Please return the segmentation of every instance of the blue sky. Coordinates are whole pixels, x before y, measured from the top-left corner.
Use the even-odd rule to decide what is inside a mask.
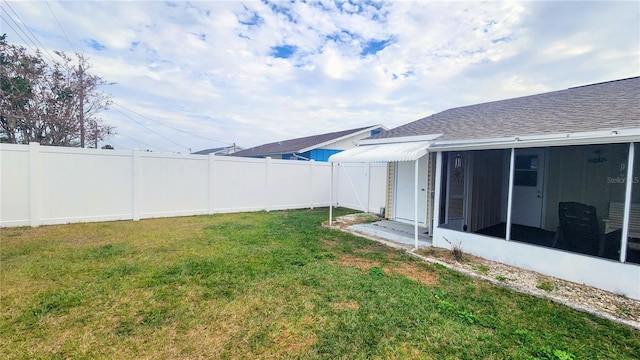
[[[119,132],[109,143],[118,149],[136,148],[183,153],[232,144],[248,147],[284,139],[377,124],[392,128],[449,108],[640,75],[640,2],[619,2],[471,2],[393,1],[389,2],[279,1],[164,1],[0,1],[0,32],[7,33],[9,41],[48,51],[83,52],[93,65],[91,71],[114,83],[103,90],[111,94],[116,105],[102,116]]]

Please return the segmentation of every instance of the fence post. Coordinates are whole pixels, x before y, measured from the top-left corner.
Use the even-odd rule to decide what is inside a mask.
[[[309,181],[308,185],[309,203],[309,207],[310,209],[314,209],[314,205],[313,203],[315,187],[313,185],[314,176],[315,160],[311,159],[309,162]]]
[[[139,200],[140,192],[140,163],[141,153],[139,149],[133,149],[132,152],[132,210],[132,220],[136,221],[140,220]]]
[[[335,198],[334,203],[336,207],[339,207],[340,195],[340,181],[341,163],[338,163],[336,167],[336,173],[335,192]]]
[[[366,177],[367,175],[367,193],[366,208],[364,212],[366,213],[370,212],[370,203],[371,183],[371,164],[369,161],[367,164]]]
[[[215,210],[215,198],[216,194],[215,193],[217,189],[216,187],[216,183],[215,179],[216,175],[215,164],[215,155],[211,153],[209,155],[209,162],[208,185],[208,214],[213,214]]]
[[[270,173],[271,157],[266,157],[265,166],[266,166],[265,173],[264,193],[265,209],[267,212],[271,210],[269,208],[270,202],[270,191],[269,193],[270,187],[269,185],[270,181]]]
[[[41,221],[41,188],[40,184],[41,180],[40,167],[40,144],[37,142],[29,142],[29,192],[30,196],[29,200],[30,216],[30,226],[35,227],[39,226]]]

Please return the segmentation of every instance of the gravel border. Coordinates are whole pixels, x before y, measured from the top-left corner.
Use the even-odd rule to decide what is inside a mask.
[[[406,250],[407,254],[413,257],[429,263],[436,263],[471,277],[486,281],[501,287],[540,298],[548,299],[574,309],[595,315],[640,330],[640,322],[633,315],[640,313],[640,301],[632,299],[584,285],[577,284],[539,274],[535,272],[521,269],[483,259],[482,263],[489,263],[487,275],[469,269],[463,265],[474,266],[466,264],[455,264],[419,254],[411,250]],[[621,304],[627,309],[636,309],[625,318],[612,313],[611,307],[617,308],[616,304]],[[550,291],[541,290],[537,286],[541,277],[553,284],[554,289]],[[509,280],[505,281],[497,280],[495,276],[503,276]],[[601,302],[601,306],[596,305]]]

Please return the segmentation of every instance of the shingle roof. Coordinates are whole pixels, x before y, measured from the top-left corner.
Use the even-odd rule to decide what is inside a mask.
[[[374,139],[436,134],[443,133],[437,140],[468,140],[517,136],[552,134],[640,127],[640,77],[630,78],[571,88],[564,90],[449,109],[370,137]]]
[[[326,142],[356,133],[363,130],[374,127],[375,126],[368,126],[359,128],[334,132],[287,140],[280,141],[261,145],[234,153],[233,156],[243,156],[247,157],[256,156],[265,156],[283,154],[288,154],[301,151],[301,150],[321,144]]]
[[[226,154],[227,153],[231,150],[238,150],[242,149],[242,148],[236,145],[230,145],[232,146],[221,147],[206,149],[191,153],[194,155],[207,155],[212,153],[216,154],[217,153],[222,153]]]
[[[219,148],[214,148],[206,149],[195,152],[194,152],[191,154],[198,155],[206,155],[211,153],[215,153],[225,149],[225,147],[217,147]]]

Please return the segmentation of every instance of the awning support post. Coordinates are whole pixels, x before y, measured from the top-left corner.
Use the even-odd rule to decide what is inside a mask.
[[[415,186],[414,193],[414,233],[415,249],[418,250],[418,206],[419,182],[418,177],[419,179],[419,159],[415,159],[414,182]]]
[[[333,180],[334,174],[334,165],[332,161],[331,163],[331,167],[330,186],[329,207],[329,226],[332,226],[332,219],[333,199],[333,184],[334,178]]]

